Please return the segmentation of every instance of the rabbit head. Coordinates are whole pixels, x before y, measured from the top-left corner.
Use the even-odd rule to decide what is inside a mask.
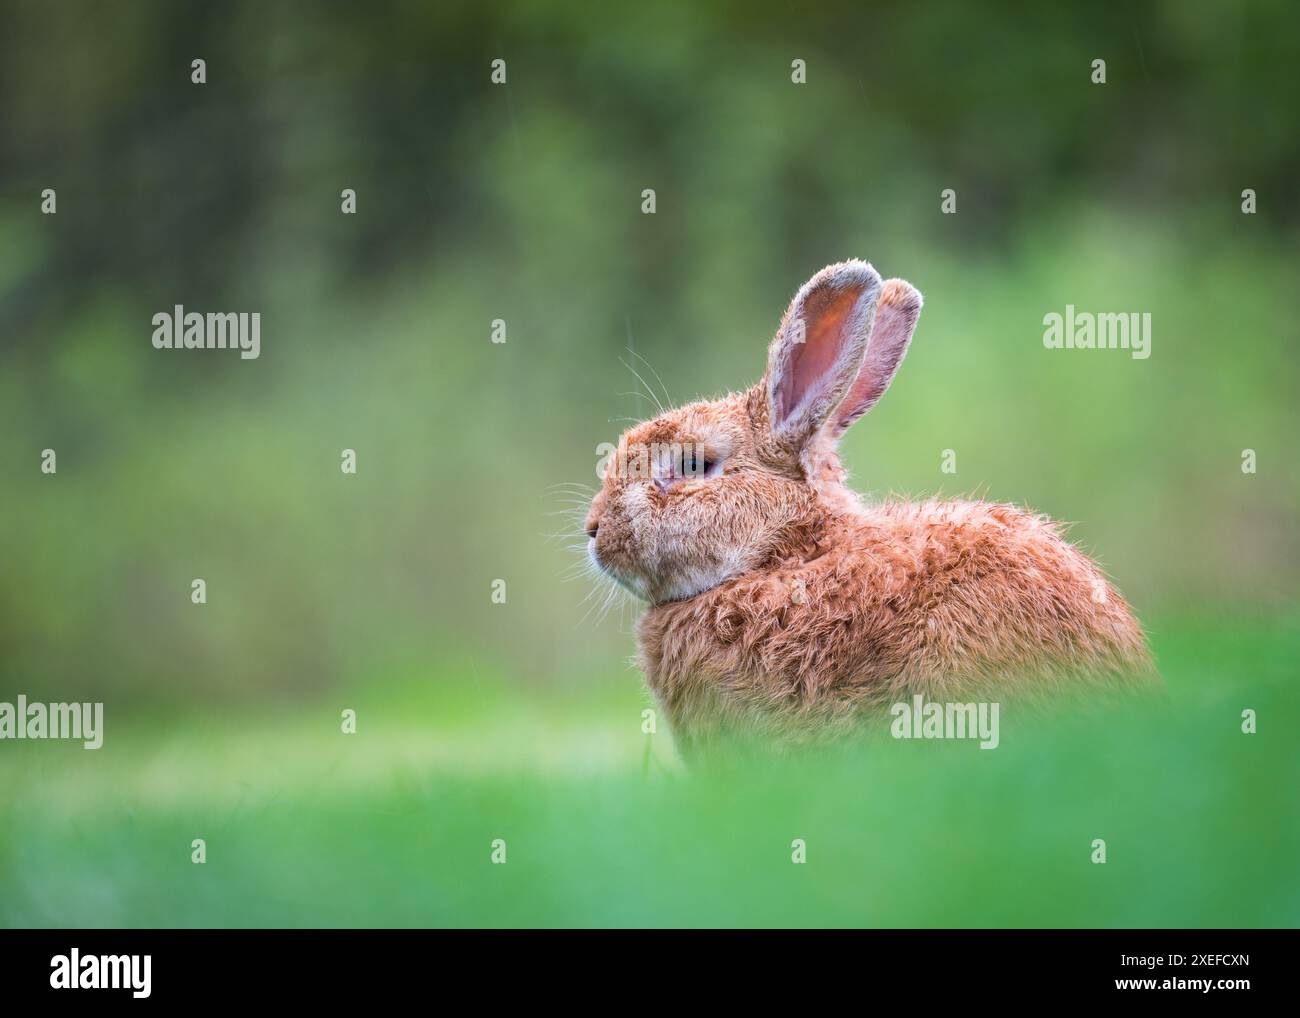
[[[852,510],[857,500],[845,487],[835,448],[842,433],[883,396],[906,350],[922,306],[919,292],[902,280],[883,281],[871,264],[856,260],[830,265],[813,276],[795,295],[770,346],[766,373],[754,387],[716,400],[689,404],[628,429],[605,465],[603,483],[587,514],[588,553],[599,568],[639,597],[654,604],[691,597],[780,556],[814,544],[828,513]]]

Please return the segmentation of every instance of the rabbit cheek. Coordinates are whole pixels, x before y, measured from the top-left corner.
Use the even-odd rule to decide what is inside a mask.
[[[718,512],[716,508],[684,501],[662,522],[653,572],[655,601],[682,600],[710,590],[750,567],[749,559],[752,551],[727,514]]]

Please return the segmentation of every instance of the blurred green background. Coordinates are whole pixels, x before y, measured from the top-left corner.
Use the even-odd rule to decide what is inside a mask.
[[[12,3],[0,7],[0,513],[0,696],[105,702],[105,748],[0,742],[0,922],[10,925],[491,924],[1294,925],[1300,917],[1296,662],[1300,649],[1295,296],[1300,219],[1295,6],[1281,1],[1193,5],[1171,2],[1056,8],[1011,4],[404,4]],[[785,303],[816,268],[851,256],[913,281],[927,301],[913,347],[889,394],[844,442],[855,485],[872,495],[977,494],[1050,512],[1108,569],[1148,626],[1169,690],[1159,702],[1072,711],[1048,725],[1006,723],[1002,749],[873,741],[855,755],[684,778],[665,732],[641,734],[646,695],[630,659],[635,608],[572,580],[568,484],[595,485],[596,447],[655,406],[624,361],[680,402],[752,384]],[[194,311],[261,311],[262,356],[153,350],[151,316],[179,303]],[[1151,312],[1153,354],[1044,350],[1042,316],[1065,309]],[[1108,838],[1111,862],[1087,863],[1093,837]],[[790,865],[794,837],[809,841],[809,865]],[[1244,708],[1260,711],[1258,735],[1239,733]],[[339,733],[341,709],[358,711],[358,734]],[[208,605],[190,603],[192,578],[207,580]],[[208,864],[189,863],[195,837],[208,839]],[[510,845],[506,867],[488,861],[496,837]],[[357,215],[340,214],[341,189],[356,189]],[[42,189],[57,190],[57,215],[40,214]],[[58,474],[39,472],[43,448],[57,450]],[[357,450],[357,475],[339,471],[343,448]],[[942,189],[956,191],[957,215],[940,214]],[[207,84],[190,83],[192,59],[207,61]],[[1258,214],[1241,214],[1243,189],[1257,191]]]

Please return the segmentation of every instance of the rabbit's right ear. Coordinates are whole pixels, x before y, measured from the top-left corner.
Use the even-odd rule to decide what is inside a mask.
[[[881,278],[870,264],[856,260],[834,264],[821,270],[801,288],[789,306],[769,350],[768,367],[762,385],[766,391],[770,432],[778,444],[796,453],[818,431],[845,396],[862,366],[882,285]]]
[[[827,431],[832,438],[838,438],[860,417],[873,407],[889,386],[909,346],[922,306],[921,294],[909,283],[901,279],[890,279],[884,283],[865,357],[857,377],[827,425]]]

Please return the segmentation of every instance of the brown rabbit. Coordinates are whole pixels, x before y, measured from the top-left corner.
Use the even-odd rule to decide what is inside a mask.
[[[845,430],[876,403],[889,385],[908,347],[922,304],[919,292],[902,279],[883,282],[870,264],[853,260],[822,269],[797,292],[771,345],[765,377],[749,390],[675,409],[625,432],[586,517],[589,553],[599,568],[650,604],[639,624],[640,663],[686,754],[714,733],[750,736],[777,747],[837,735],[917,692],[932,700],[992,699],[1076,681],[1113,682],[1153,674],[1143,634],[1125,602],[1091,561],[1066,541],[1051,521],[1009,505],[964,501],[889,502],[865,506],[849,488],[835,448]]]

